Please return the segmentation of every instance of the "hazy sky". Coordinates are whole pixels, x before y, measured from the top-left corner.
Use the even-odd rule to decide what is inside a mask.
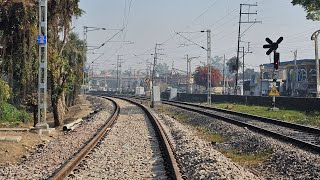
[[[83,26],[89,26],[111,28],[119,29],[125,26],[126,27],[123,33],[119,33],[112,41],[133,41],[135,44],[125,44],[118,42],[110,42],[98,50],[92,52],[105,54],[95,61],[95,70],[111,69],[115,68],[117,55],[121,55],[124,62],[123,68],[141,69],[146,68],[146,60],[153,61],[153,56],[149,55],[154,53],[154,47],[156,43],[163,43],[160,52],[165,55],[160,56],[160,63],[165,62],[171,67],[173,60],[175,68],[186,70],[186,60],[182,58],[187,54],[190,56],[200,56],[200,58],[192,60],[192,65],[193,69],[202,62],[206,61],[206,51],[197,46],[192,45],[180,36],[175,34],[175,32],[191,32],[181,34],[202,46],[206,47],[206,33],[199,33],[200,30],[212,29],[212,56],[226,56],[227,59],[237,55],[236,54],[238,27],[240,3],[258,3],[258,7],[251,7],[250,11],[253,12],[257,11],[258,15],[252,15],[250,20],[255,20],[262,21],[262,24],[254,24],[249,30],[245,32],[242,38],[243,41],[251,42],[251,48],[252,54],[245,55],[245,67],[257,69],[260,64],[270,62],[269,57],[265,55],[266,50],[261,47],[266,43],[264,38],[268,37],[275,41],[282,35],[284,39],[278,50],[281,54],[281,61],[293,60],[293,50],[298,49],[298,59],[314,58],[314,42],[310,40],[312,33],[320,28],[320,23],[311,21],[305,18],[306,14],[301,6],[292,6],[291,0],[259,0],[255,1],[251,0],[81,0],[80,6],[86,13],[80,18],[74,21],[75,30],[83,38]],[[88,33],[88,45],[100,45],[118,32],[110,30],[111,31],[94,31]],[[88,63],[101,56],[99,54],[88,54]],[[242,24],[242,32],[245,30],[252,24]],[[243,16],[243,21],[247,20],[247,16]],[[249,11],[245,5],[244,11]]]

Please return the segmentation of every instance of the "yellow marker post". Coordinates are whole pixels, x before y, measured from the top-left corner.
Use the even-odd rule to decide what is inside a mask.
[[[272,86],[272,87],[269,93],[270,94],[268,95],[273,97],[273,107],[271,109],[275,111],[279,110],[280,109],[276,108],[276,102],[275,98],[276,96],[280,96],[280,95],[276,87],[277,86]]]
[[[276,87],[274,86],[273,86],[270,91],[269,94],[269,96],[280,96],[280,95]]]

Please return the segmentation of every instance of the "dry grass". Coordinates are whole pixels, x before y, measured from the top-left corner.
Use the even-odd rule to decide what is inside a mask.
[[[242,165],[257,165],[267,160],[272,155],[272,151],[270,150],[264,151],[266,152],[262,152],[255,154],[240,154],[236,151],[238,150],[220,150],[221,153],[225,155],[225,156]]]
[[[157,106],[157,111],[165,114],[177,120],[178,121],[191,127],[195,130],[196,135],[200,138],[208,142],[219,143],[227,142],[228,138],[221,135],[215,132],[210,131],[207,127],[192,124],[190,120],[190,117],[183,113],[173,111],[167,106]],[[255,154],[240,154],[238,150],[236,149],[228,150],[220,149],[216,149],[219,151],[227,157],[238,163],[242,165],[256,165],[261,163],[268,159],[272,154],[272,150],[266,150],[266,151]]]

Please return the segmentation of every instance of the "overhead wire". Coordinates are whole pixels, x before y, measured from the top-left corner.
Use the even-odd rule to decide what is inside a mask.
[[[208,29],[213,26],[217,24],[234,13],[238,8],[236,8],[231,11],[228,11],[226,15],[225,15],[217,21],[209,26],[207,29]],[[193,24],[211,9],[217,2],[218,1],[214,1],[207,9],[194,19],[191,23]],[[189,39],[193,40],[196,39],[202,36],[203,35],[198,34],[192,38]],[[175,37],[178,34],[173,34],[169,39],[164,42],[167,42]],[[147,53],[148,52],[153,50],[153,48],[151,48],[147,50],[143,53],[139,53],[142,55]],[[219,32],[219,35],[228,30],[230,29],[228,27],[221,32]],[[227,21],[229,22],[222,24],[224,25],[230,23],[230,21]],[[188,24],[187,29],[190,28],[191,25],[189,25]],[[224,26],[221,26],[216,29],[220,29]],[[244,2],[246,3],[250,0],[248,0]],[[221,38],[225,38],[226,36],[225,36]],[[227,35],[227,36],[231,36],[229,35],[231,34]],[[176,49],[178,48],[174,48],[172,49]],[[266,1],[264,0],[261,2]],[[234,26],[234,24],[231,25]],[[197,43],[196,43],[196,44],[200,45]],[[200,47],[202,47],[201,44]],[[218,36],[213,36],[216,37]],[[184,41],[187,42],[189,41]],[[235,17],[234,15],[233,17]],[[192,33],[191,31],[190,33]],[[162,44],[164,44],[163,42]]]
[[[192,25],[193,24],[201,17],[209,11],[218,1],[219,0],[213,0],[214,2],[202,13],[192,21]],[[189,29],[190,25],[188,25],[186,29]]]
[[[193,23],[195,22],[201,17],[209,11],[218,1],[219,0],[214,0],[211,2],[213,2],[209,7],[198,16],[191,22],[191,24],[195,24]],[[170,37],[162,43],[159,44],[163,44],[162,45],[171,40],[178,34],[174,33],[172,33],[174,34],[170,36],[172,37]],[[141,54],[145,54],[145,53],[153,50],[153,48],[147,50],[143,53],[138,53]],[[189,29],[190,27],[190,25],[188,25],[187,24],[186,29]]]
[[[128,28],[127,29],[129,22],[129,18],[131,10],[132,2],[134,0],[130,0],[128,8],[128,14],[126,13],[127,5],[127,0],[125,0],[125,4],[123,22],[123,27],[120,32],[117,33],[116,35],[117,35],[121,32],[123,33],[122,38],[123,36],[122,40],[123,42],[122,44],[110,57],[105,60],[105,62],[109,60],[117,53],[121,50],[124,44],[124,43],[126,36],[126,35]],[[102,55],[100,56],[93,61],[94,62],[101,58],[104,55]],[[109,42],[111,40],[110,38]],[[106,52],[107,51],[103,52],[106,53]],[[115,37],[114,35],[113,37]]]

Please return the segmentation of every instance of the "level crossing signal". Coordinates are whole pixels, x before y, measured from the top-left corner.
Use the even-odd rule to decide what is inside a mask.
[[[270,49],[265,53],[268,55],[272,54],[270,53],[277,50],[279,45],[283,40],[283,37],[281,37],[275,42],[274,43],[271,39],[267,38],[266,39],[266,40],[269,44],[264,45],[263,48]]]
[[[279,45],[283,40],[283,37],[281,37],[275,42],[274,43],[271,39],[267,38],[266,39],[266,40],[269,44],[262,45],[264,46],[262,47],[269,50],[265,53],[270,56],[271,52],[274,52],[274,69],[277,70],[278,70],[280,62],[280,53],[277,53],[276,50],[278,49]]]
[[[274,69],[277,70],[278,70],[280,61],[280,53],[276,53],[275,51],[274,56]]]

